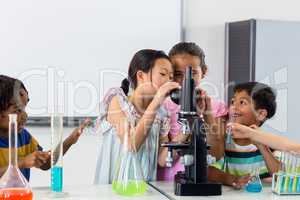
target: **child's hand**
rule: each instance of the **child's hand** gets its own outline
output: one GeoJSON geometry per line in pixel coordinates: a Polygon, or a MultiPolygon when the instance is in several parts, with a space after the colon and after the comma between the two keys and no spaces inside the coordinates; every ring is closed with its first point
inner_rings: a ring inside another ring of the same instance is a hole
{"type": "Polygon", "coordinates": [[[198,115],[204,114],[205,115],[210,114],[212,113],[211,102],[211,98],[208,96],[206,91],[202,89],[198,88],[196,88],[197,93],[200,95],[200,98],[197,103],[197,109],[198,115]]]}
{"type": "Polygon", "coordinates": [[[245,187],[249,182],[251,178],[251,176],[247,175],[249,176],[236,177],[232,183],[232,187],[236,189],[241,189],[245,187]]]}
{"type": "Polygon", "coordinates": [[[161,105],[161,104],[165,99],[170,92],[174,89],[179,89],[180,87],[180,85],[176,82],[167,82],[161,86],[156,93],[153,100],[154,101],[158,104],[156,105],[161,105]]]}
{"type": "Polygon", "coordinates": [[[259,128],[255,125],[251,125],[250,127],[243,125],[242,125],[238,123],[228,123],[227,126],[227,128],[230,128],[231,130],[232,137],[235,139],[247,139],[248,137],[250,140],[253,135],[253,130],[257,129],[259,128]]]}
{"type": "Polygon", "coordinates": [[[88,118],[86,119],[81,123],[79,127],[73,130],[73,131],[68,138],[68,142],[72,143],[70,144],[75,144],[77,142],[83,131],[91,122],[92,121],[88,118]]]}
{"type": "Polygon", "coordinates": [[[36,151],[26,156],[19,159],[19,167],[22,168],[30,168],[34,167],[39,168],[47,162],[50,157],[50,153],[48,152],[36,151]]]}

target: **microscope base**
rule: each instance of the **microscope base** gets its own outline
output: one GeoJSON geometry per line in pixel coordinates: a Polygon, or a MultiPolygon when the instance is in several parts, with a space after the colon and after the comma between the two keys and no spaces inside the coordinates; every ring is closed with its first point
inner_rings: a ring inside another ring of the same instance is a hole
{"type": "Polygon", "coordinates": [[[174,191],[176,196],[215,196],[222,195],[222,188],[221,184],[217,183],[208,182],[206,183],[182,183],[174,181],[174,191]]]}

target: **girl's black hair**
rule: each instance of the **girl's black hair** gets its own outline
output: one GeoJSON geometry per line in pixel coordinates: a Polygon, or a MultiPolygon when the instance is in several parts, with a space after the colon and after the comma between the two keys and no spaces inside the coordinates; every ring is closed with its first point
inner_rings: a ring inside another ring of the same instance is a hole
{"type": "Polygon", "coordinates": [[[143,72],[147,73],[152,70],[155,64],[155,61],[162,58],[170,61],[169,57],[162,51],[155,50],[151,49],[144,49],[139,51],[133,56],[133,57],[130,63],[128,71],[128,78],[123,80],[121,84],[121,87],[125,94],[127,95],[129,91],[129,86],[131,86],[134,90],[137,86],[137,79],[136,75],[139,70],[143,71],[143,72]]]}
{"type": "Polygon", "coordinates": [[[27,90],[25,86],[20,80],[3,75],[0,75],[0,112],[6,111],[9,107],[14,99],[19,97],[19,93],[20,89],[24,89],[27,93],[27,90]]]}
{"type": "Polygon", "coordinates": [[[207,69],[207,66],[205,62],[205,54],[204,52],[196,43],[192,42],[180,42],[173,46],[169,52],[169,57],[172,57],[176,55],[184,54],[188,54],[193,56],[197,56],[200,60],[201,63],[200,64],[201,69],[204,71],[207,69]]]}

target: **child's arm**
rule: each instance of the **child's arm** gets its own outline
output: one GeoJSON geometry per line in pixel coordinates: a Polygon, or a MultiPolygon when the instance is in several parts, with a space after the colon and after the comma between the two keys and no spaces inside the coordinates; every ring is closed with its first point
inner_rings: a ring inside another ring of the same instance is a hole
{"type": "Polygon", "coordinates": [[[225,139],[226,121],[225,117],[219,117],[215,119],[215,120],[210,126],[208,130],[207,137],[207,142],[210,146],[211,145],[209,152],[212,156],[216,157],[217,160],[222,159],[220,158],[224,157],[225,147],[225,139]]]}
{"type": "MultiPolygon", "coordinates": [[[[26,157],[22,157],[18,159],[18,166],[20,169],[25,168],[30,168],[35,167],[39,168],[46,163],[49,157],[50,156],[48,152],[47,152],[36,151],[31,154],[27,155],[26,157]]],[[[7,168],[8,167],[4,167],[0,168],[0,178],[6,172],[7,168]]]]}
{"type": "Polygon", "coordinates": [[[223,117],[219,117],[215,118],[213,115],[211,102],[211,98],[207,95],[205,91],[201,90],[201,94],[202,98],[201,99],[198,103],[198,112],[202,113],[204,118],[204,120],[207,125],[206,133],[207,137],[208,144],[212,145],[211,146],[209,153],[214,156],[218,160],[224,156],[225,146],[225,141],[224,137],[226,128],[226,123],[225,125],[226,120],[227,120],[225,116],[223,117]]]}
{"type": "MultiPolygon", "coordinates": [[[[134,148],[138,151],[140,147],[144,142],[148,135],[149,130],[151,127],[157,113],[156,112],[161,104],[165,99],[167,95],[171,90],[179,87],[179,84],[174,82],[168,82],[160,87],[153,99],[146,109],[143,115],[135,127],[135,144],[134,148]]],[[[123,112],[117,97],[113,97],[108,110],[107,120],[116,128],[118,136],[123,144],[125,133],[127,132],[129,133],[131,128],[129,123],[130,121],[124,112],[123,112]]]]}
{"type": "Polygon", "coordinates": [[[269,147],[266,146],[259,143],[254,144],[256,145],[263,156],[267,167],[269,172],[270,173],[272,174],[278,172],[280,168],[280,161],[277,160],[269,148],[269,147]]]}
{"type": "MultiPolygon", "coordinates": [[[[90,123],[90,119],[85,119],[78,128],[74,129],[72,133],[64,140],[63,145],[63,156],[68,151],[71,146],[77,142],[83,131],[90,123]]],[[[47,170],[50,169],[51,165],[51,157],[49,157],[45,163],[39,167],[39,168],[43,170],[47,170]]],[[[60,148],[58,147],[54,150],[54,154],[59,153],[58,149],[60,148]]],[[[56,157],[58,157],[57,155],[56,157]]]]}
{"type": "Polygon", "coordinates": [[[270,133],[265,132],[254,126],[249,127],[236,123],[231,123],[227,125],[230,126],[232,130],[232,134],[233,138],[248,138],[255,142],[263,144],[269,146],[270,148],[282,151],[287,151],[300,152],[300,144],[298,144],[284,137],[270,133]]]}
{"type": "Polygon", "coordinates": [[[70,147],[76,143],[83,132],[83,131],[91,122],[89,118],[87,119],[86,119],[81,123],[79,127],[74,130],[73,131],[64,141],[63,144],[63,155],[68,151],[70,147]]]}
{"type": "Polygon", "coordinates": [[[234,176],[230,174],[223,172],[223,171],[211,166],[208,169],[208,180],[210,181],[219,182],[225,185],[231,186],[235,188],[236,189],[240,189],[244,187],[249,181],[252,178],[249,176],[244,176],[240,177],[234,176]]]}

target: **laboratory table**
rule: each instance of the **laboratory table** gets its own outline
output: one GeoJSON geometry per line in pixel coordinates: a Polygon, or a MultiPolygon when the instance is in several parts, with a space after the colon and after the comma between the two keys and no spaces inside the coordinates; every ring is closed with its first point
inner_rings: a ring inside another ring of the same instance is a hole
{"type": "Polygon", "coordinates": [[[262,192],[258,193],[250,193],[244,190],[237,190],[227,186],[222,186],[222,195],[220,196],[190,197],[192,196],[178,196],[174,195],[174,183],[166,182],[161,182],[157,181],[159,182],[150,182],[150,185],[154,188],[155,188],[170,199],[173,200],[298,200],[300,199],[300,195],[282,195],[280,196],[272,193],[270,184],[265,184],[264,183],[262,192]]]}
{"type": "Polygon", "coordinates": [[[33,188],[34,200],[168,200],[168,198],[163,195],[153,188],[149,186],[147,192],[143,195],[139,196],[129,197],[120,196],[116,194],[112,191],[112,185],[91,185],[89,186],[76,186],[72,187],[68,186],[64,187],[64,193],[60,194],[56,194],[51,192],[49,187],[37,187],[33,188]]]}
{"type": "Polygon", "coordinates": [[[258,193],[250,193],[243,190],[236,190],[230,187],[224,186],[222,188],[222,196],[210,196],[206,197],[192,196],[178,196],[174,195],[173,186],[173,182],[157,182],[150,182],[147,191],[144,195],[132,197],[128,197],[120,196],[114,193],[112,189],[111,185],[101,185],[79,186],[73,186],[75,187],[68,186],[64,187],[64,193],[60,194],[55,194],[51,193],[49,187],[37,187],[33,188],[34,196],[34,200],[89,200],[154,200],[217,200],[296,200],[300,200],[300,195],[279,196],[271,192],[271,185],[264,185],[262,192],[258,193]]]}

